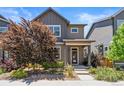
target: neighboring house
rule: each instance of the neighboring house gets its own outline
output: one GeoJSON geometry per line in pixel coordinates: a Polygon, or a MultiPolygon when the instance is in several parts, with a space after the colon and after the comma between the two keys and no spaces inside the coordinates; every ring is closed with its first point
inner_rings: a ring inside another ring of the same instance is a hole
{"type": "MultiPolygon", "coordinates": [[[[0,34],[5,32],[8,31],[8,27],[9,23],[8,20],[1,15],[0,16],[0,34]]],[[[7,51],[3,51],[3,50],[4,49],[0,48],[0,59],[7,57],[8,57],[8,52],[7,51]]],[[[0,41],[0,45],[1,47],[2,42],[0,41]]],[[[0,39],[1,41],[2,37],[2,36],[0,36],[0,39]]]]}
{"type": "Polygon", "coordinates": [[[93,23],[86,37],[86,39],[92,39],[96,41],[97,42],[92,43],[91,46],[91,51],[96,54],[101,54],[105,55],[107,50],[109,49],[109,46],[112,40],[113,35],[115,34],[118,27],[119,26],[123,23],[124,23],[124,9],[122,9],[120,10],[111,16],[98,21],[93,23]]]}
{"type": "Polygon", "coordinates": [[[90,46],[92,42],[95,42],[92,40],[84,39],[84,26],[85,28],[86,24],[70,24],[70,22],[65,18],[59,14],[54,10],[52,8],[48,8],[48,9],[32,20],[33,21],[39,21],[46,25],[48,25],[49,29],[54,33],[57,38],[56,47],[55,45],[56,49],[57,47],[58,53],[56,56],[57,59],[64,60],[65,64],[67,64],[78,65],[83,63],[84,47],[88,47],[89,50],[88,55],[88,61],[90,66],[90,54],[91,54],[90,50],[90,46]]]}

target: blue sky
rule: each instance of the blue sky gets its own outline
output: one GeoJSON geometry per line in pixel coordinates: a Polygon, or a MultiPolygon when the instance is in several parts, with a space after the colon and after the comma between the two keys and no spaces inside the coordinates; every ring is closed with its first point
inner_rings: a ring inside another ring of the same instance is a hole
{"type": "MultiPolygon", "coordinates": [[[[52,8],[54,9],[60,14],[66,18],[72,23],[77,23],[88,24],[86,28],[85,26],[85,36],[89,30],[90,27],[92,23],[100,19],[104,18],[108,16],[110,16],[120,9],[119,7],[110,7],[106,8],[102,7],[89,7],[91,8],[87,7],[56,7],[52,8]]],[[[35,17],[47,9],[47,7],[1,7],[0,10],[0,14],[9,19],[11,19],[17,22],[21,21],[19,17],[23,17],[29,20],[33,19],[35,17]]]]}

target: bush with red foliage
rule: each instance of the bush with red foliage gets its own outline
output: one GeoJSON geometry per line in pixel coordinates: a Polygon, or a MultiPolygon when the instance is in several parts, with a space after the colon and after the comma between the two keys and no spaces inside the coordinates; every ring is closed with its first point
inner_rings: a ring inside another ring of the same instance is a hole
{"type": "Polygon", "coordinates": [[[13,70],[17,69],[17,67],[16,63],[11,60],[7,59],[5,60],[1,60],[0,63],[0,67],[4,69],[5,71],[9,72],[13,70]]]}
{"type": "Polygon", "coordinates": [[[10,20],[9,32],[8,30],[6,33],[2,41],[3,41],[3,48],[7,51],[9,51],[11,57],[15,60],[16,60],[17,65],[20,65],[30,63],[34,64],[36,63],[43,62],[41,61],[46,60],[48,62],[54,62],[55,59],[54,54],[54,49],[53,49],[55,45],[56,41],[56,37],[54,35],[52,31],[50,31],[48,27],[42,23],[41,22],[33,21],[29,21],[22,18],[22,19],[21,23],[17,24],[14,22],[10,20]]]}

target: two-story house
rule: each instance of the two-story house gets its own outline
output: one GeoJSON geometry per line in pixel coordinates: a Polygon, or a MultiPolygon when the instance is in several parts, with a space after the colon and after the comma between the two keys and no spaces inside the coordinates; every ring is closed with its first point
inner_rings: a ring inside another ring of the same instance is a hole
{"type": "Polygon", "coordinates": [[[33,19],[32,21],[39,21],[48,26],[51,31],[53,31],[53,32],[57,39],[56,46],[54,47],[56,47],[58,51],[58,55],[57,53],[56,58],[61,59],[59,60],[64,60],[65,64],[67,64],[78,65],[83,63],[83,59],[84,51],[83,52],[84,47],[88,47],[89,52],[88,53],[88,61],[90,66],[90,46],[93,41],[94,43],[94,40],[92,40],[84,39],[84,26],[85,28],[86,24],[70,24],[70,22],[65,18],[57,12],[51,8],[48,8],[47,10],[42,13],[38,16],[33,19]]]}
{"type": "Polygon", "coordinates": [[[1,15],[0,16],[0,59],[7,57],[8,57],[8,52],[3,50],[1,47],[2,41],[1,43],[2,35],[3,33],[9,30],[8,29],[9,22],[6,18],[1,15]]]}
{"type": "Polygon", "coordinates": [[[107,50],[109,49],[109,46],[112,40],[113,35],[115,34],[118,27],[123,23],[124,23],[124,8],[121,9],[111,16],[100,20],[96,22],[93,23],[86,37],[86,39],[92,39],[96,41],[97,42],[92,43],[91,46],[91,51],[95,53],[96,54],[101,54],[105,55],[107,50]]]}

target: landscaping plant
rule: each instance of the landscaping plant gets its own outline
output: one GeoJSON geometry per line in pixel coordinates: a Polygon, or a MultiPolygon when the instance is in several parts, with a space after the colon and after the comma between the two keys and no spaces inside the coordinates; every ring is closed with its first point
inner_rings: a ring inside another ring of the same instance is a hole
{"type": "Polygon", "coordinates": [[[113,37],[112,41],[110,45],[110,49],[108,51],[107,56],[110,60],[115,61],[124,61],[124,24],[122,24],[117,30],[115,35],[113,37]]]}
{"type": "Polygon", "coordinates": [[[16,63],[11,60],[6,60],[8,59],[4,60],[1,60],[0,63],[0,68],[4,69],[6,72],[9,72],[15,69],[17,69],[17,67],[16,63]]]}
{"type": "Polygon", "coordinates": [[[92,66],[89,70],[89,73],[92,74],[96,74],[97,69],[93,67],[92,66]]]}
{"type": "Polygon", "coordinates": [[[44,69],[55,68],[64,68],[64,61],[58,60],[59,61],[51,62],[42,62],[42,67],[43,65],[44,69]]]}
{"type": "Polygon", "coordinates": [[[64,72],[65,76],[69,78],[73,78],[75,76],[74,73],[74,67],[73,69],[72,65],[67,65],[65,68],[64,72]]]}
{"type": "Polygon", "coordinates": [[[9,51],[11,57],[15,60],[16,60],[17,64],[17,65],[21,65],[21,66],[26,64],[29,63],[36,64],[34,63],[44,62],[41,60],[46,60],[48,62],[54,62],[55,59],[54,54],[54,47],[56,42],[56,38],[53,33],[54,32],[50,31],[48,27],[40,22],[36,21],[29,21],[22,18],[22,19],[21,23],[17,24],[10,20],[9,31],[6,32],[3,39],[3,48],[7,51],[9,51]]]}
{"type": "Polygon", "coordinates": [[[119,80],[124,80],[124,72],[122,71],[117,71],[116,69],[107,67],[100,67],[96,68],[91,68],[89,69],[89,73],[93,74],[95,78],[95,79],[100,80],[102,80],[112,82],[117,82],[119,80]]]}
{"type": "Polygon", "coordinates": [[[20,69],[12,71],[11,76],[12,78],[19,79],[26,78],[28,75],[26,71],[22,69],[20,69]]]}
{"type": "Polygon", "coordinates": [[[0,68],[0,74],[6,73],[4,72],[6,71],[2,68],[0,68]]]}

